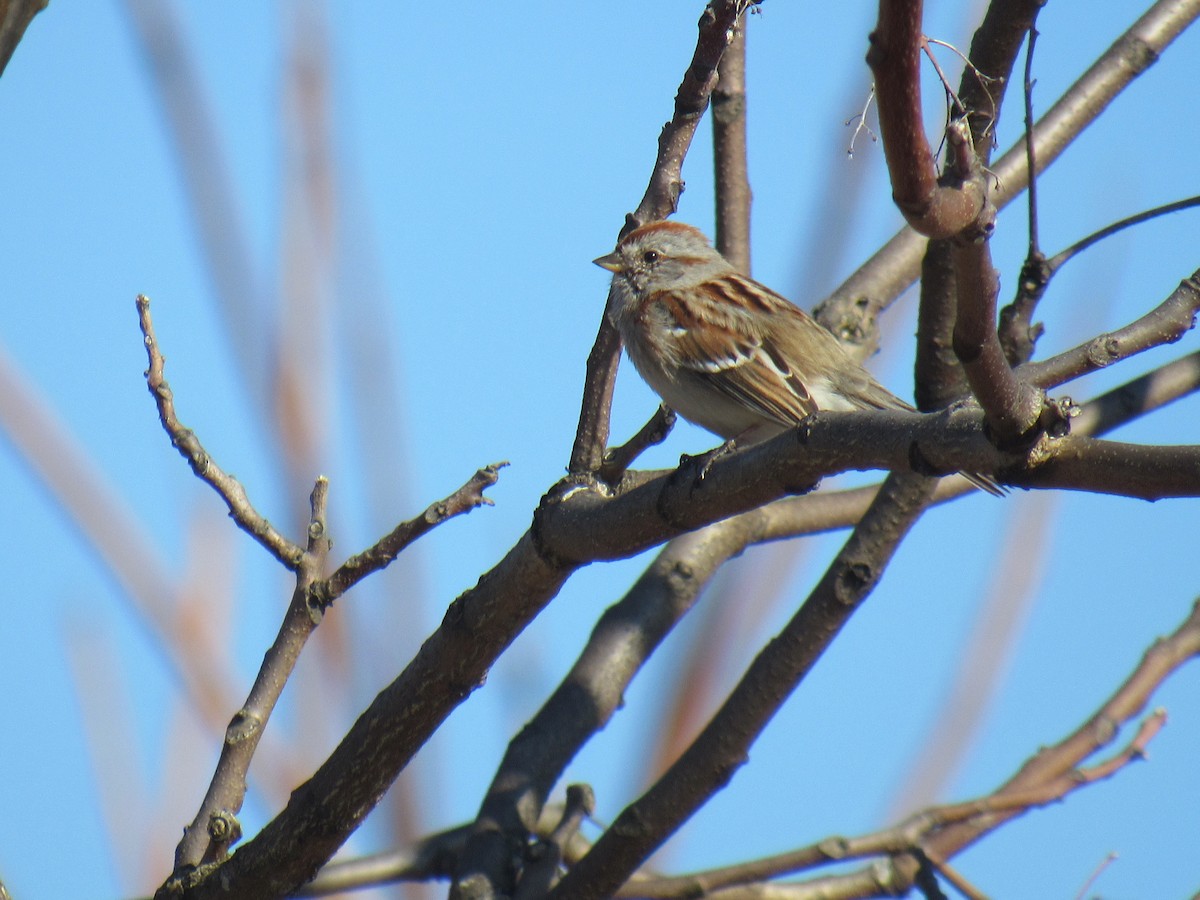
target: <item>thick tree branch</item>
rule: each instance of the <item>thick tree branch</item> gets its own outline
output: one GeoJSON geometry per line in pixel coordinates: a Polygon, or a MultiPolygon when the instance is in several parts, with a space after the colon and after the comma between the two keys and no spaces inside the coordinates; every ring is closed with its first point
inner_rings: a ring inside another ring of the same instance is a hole
{"type": "Polygon", "coordinates": [[[760,534],[764,516],[757,510],[670,540],[627,594],[601,616],[576,664],[530,722],[513,738],[485,796],[456,876],[456,884],[486,882],[496,894],[510,895],[516,886],[514,865],[523,861],[533,831],[551,791],[570,761],[596,732],[605,726],[623,701],[625,689],[668,632],[690,608],[718,568],[760,534]]]}
{"type": "Polygon", "coordinates": [[[947,177],[938,179],[933,153],[926,139],[921,105],[920,74],[921,51],[925,41],[921,28],[923,9],[922,0],[881,0],[876,28],[871,35],[867,60],[874,76],[880,127],[895,203],[911,227],[927,237],[951,237],[975,225],[984,209],[986,191],[982,178],[956,167],[947,167],[947,177]]]}
{"type": "Polygon", "coordinates": [[[954,263],[954,248],[949,240],[930,240],[922,260],[914,374],[916,406],[926,412],[942,408],[969,391],[961,363],[954,352],[952,338],[957,312],[954,263]]]}
{"type": "MultiPolygon", "coordinates": [[[[1034,130],[1034,146],[1039,173],[1047,169],[1085,128],[1098,118],[1115,98],[1163,54],[1167,47],[1200,15],[1200,0],[1159,0],[1106,51],[1043,116],[1034,130]]],[[[856,318],[873,319],[917,278],[927,239],[906,226],[892,238],[819,306],[822,321],[846,321],[856,318]]],[[[997,184],[991,193],[991,200],[999,210],[1025,191],[1029,178],[1024,141],[1007,151],[991,168],[997,184]]]]}
{"type": "Polygon", "coordinates": [[[958,303],[952,345],[974,394],[983,409],[994,438],[1003,446],[1022,438],[1038,425],[1054,425],[1054,421],[1043,421],[1047,404],[1044,394],[1018,378],[1011,368],[1000,343],[996,328],[997,300],[1000,279],[992,264],[987,233],[981,233],[973,239],[958,240],[953,251],[956,290],[958,303]]]}
{"type": "Polygon", "coordinates": [[[660,844],[731,778],[747,758],[749,747],[876,585],[899,544],[927,506],[936,484],[930,479],[911,476],[891,476],[884,483],[874,502],[826,573],[786,628],[763,649],[708,725],[656,784],[622,813],[582,860],[575,864],[549,896],[577,900],[610,897],[660,844]]]}

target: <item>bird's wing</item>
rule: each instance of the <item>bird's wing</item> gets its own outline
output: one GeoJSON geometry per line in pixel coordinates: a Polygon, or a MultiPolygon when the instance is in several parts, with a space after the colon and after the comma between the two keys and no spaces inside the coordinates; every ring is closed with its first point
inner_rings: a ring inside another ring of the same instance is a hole
{"type": "Polygon", "coordinates": [[[765,418],[790,428],[818,408],[800,373],[774,338],[764,333],[759,324],[761,319],[731,311],[708,310],[710,317],[702,322],[689,321],[686,309],[672,308],[671,313],[677,326],[672,335],[680,369],[699,384],[716,391],[756,412],[765,418]]]}

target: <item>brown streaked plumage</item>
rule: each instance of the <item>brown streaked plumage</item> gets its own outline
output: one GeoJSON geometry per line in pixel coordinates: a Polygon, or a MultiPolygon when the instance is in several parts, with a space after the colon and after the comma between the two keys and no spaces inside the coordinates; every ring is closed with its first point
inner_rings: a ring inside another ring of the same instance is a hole
{"type": "MultiPolygon", "coordinates": [[[[734,268],[696,228],[679,222],[661,221],[642,226],[625,236],[613,252],[594,261],[613,273],[608,311],[638,372],[672,409],[687,419],[728,440],[741,444],[758,442],[794,427],[814,410],[898,409],[910,411],[914,408],[886,389],[849,355],[833,335],[793,303],[734,268]]],[[[1004,492],[991,478],[963,472],[974,485],[997,496],[1004,492]]]]}

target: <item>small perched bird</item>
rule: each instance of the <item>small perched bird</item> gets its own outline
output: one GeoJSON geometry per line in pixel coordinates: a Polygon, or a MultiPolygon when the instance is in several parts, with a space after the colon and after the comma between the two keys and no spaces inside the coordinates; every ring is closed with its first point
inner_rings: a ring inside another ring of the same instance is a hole
{"type": "MultiPolygon", "coordinates": [[[[788,300],[739,271],[720,254],[697,228],[675,221],[658,221],[639,227],[624,237],[613,252],[594,261],[613,273],[608,312],[637,371],[668,406],[687,419],[735,444],[756,443],[794,427],[815,410],[914,409],[881,385],[848,354],[833,334],[788,300]]],[[[963,473],[976,487],[998,496],[1004,492],[990,477],[963,473]]]]}

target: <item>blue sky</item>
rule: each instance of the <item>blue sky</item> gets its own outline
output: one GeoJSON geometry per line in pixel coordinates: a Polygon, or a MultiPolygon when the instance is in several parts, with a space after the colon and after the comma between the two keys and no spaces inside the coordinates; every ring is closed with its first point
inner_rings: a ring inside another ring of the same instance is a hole
{"type": "MultiPolygon", "coordinates": [[[[406,8],[384,3],[174,3],[236,202],[236,230],[248,267],[232,293],[213,275],[147,57],[125,3],[57,1],[35,20],[0,82],[3,273],[0,355],[51,417],[69,472],[108,490],[97,525],[140,559],[133,571],[191,599],[185,631],[242,698],[288,598],[288,579],[225,516],[164,438],[146,389],[133,298],[148,293],[181,416],[270,518],[293,536],[313,477],[329,474],[337,554],[350,554],[496,460],[510,460],[487,508],[433,532],[393,574],[343,599],[322,629],[342,629],[351,656],[314,648],[273,723],[277,772],[260,775],[244,818],[251,833],[276,810],[289,773],[303,778],[439,620],[446,605],[521,536],[539,496],[562,473],[571,444],[584,364],[605,298],[606,276],[589,261],[610,249],[625,212],[637,206],[694,39],[701,3],[480,4],[406,8]],[[328,243],[302,231],[301,172],[287,90],[307,8],[321,25],[328,111],[328,243]],[[308,337],[298,362],[318,424],[298,465],[285,466],[263,393],[276,353],[258,332],[249,369],[237,358],[218,298],[258,322],[285,319],[308,337]]],[[[719,864],[886,825],[954,676],[981,604],[1007,574],[1001,561],[1014,535],[1039,534],[1018,563],[1039,573],[971,751],[947,782],[942,800],[988,792],[1037,748],[1069,733],[1119,684],[1152,640],[1182,622],[1195,596],[1195,502],[1017,494],[1001,502],[977,495],[926,516],[874,596],[754,748],[749,767],[666,848],[661,863],[672,870],[719,864]]],[[[0,443],[0,478],[12,527],[0,555],[9,574],[0,655],[7,737],[0,745],[0,875],[16,897],[119,897],[150,889],[166,871],[174,838],[200,801],[220,735],[192,714],[171,656],[35,464],[9,432],[0,443]]],[[[755,275],[807,307],[899,228],[877,145],[861,136],[850,159],[846,121],[861,108],[869,79],[863,59],[873,6],[767,2],[750,23],[750,141],[755,275]],[[830,203],[847,202],[846,184],[860,189],[845,241],[828,241],[830,203]]],[[[1003,830],[956,860],[966,877],[994,896],[1071,896],[1110,850],[1121,855],[1094,889],[1106,897],[1180,896],[1196,889],[1193,836],[1200,825],[1200,673],[1183,669],[1153,699],[1172,715],[1145,762],[1003,830]]],[[[1115,219],[1196,192],[1194,92],[1200,80],[1200,34],[1187,32],[1050,171],[1041,184],[1043,242],[1050,253],[1115,219]]],[[[506,743],[570,665],[600,612],[623,593],[647,558],[583,569],[418,758],[410,784],[427,830],[469,820],[506,743]]],[[[1045,356],[1141,315],[1195,268],[1196,213],[1182,213],[1116,236],[1070,264],[1043,302],[1045,356]]],[[[611,820],[645,784],[647,747],[699,625],[685,622],[628,692],[625,708],[578,758],[566,777],[596,786],[599,820],[611,820]]],[[[790,560],[771,609],[746,615],[746,640],[713,665],[726,687],[801,600],[841,541],[834,535],[752,550],[734,563],[713,603],[748,604],[744,585],[790,560]]],[[[1127,3],[1050,3],[1041,18],[1035,101],[1043,110],[1129,25],[1127,3]]],[[[907,297],[882,322],[888,345],[870,366],[896,393],[909,394],[915,304],[907,297]]],[[[1118,433],[1123,440],[1198,443],[1197,399],[1190,398],[1118,433]]],[[[712,232],[707,124],[686,166],[681,218],[712,232]]],[[[1083,400],[1195,348],[1192,333],[1181,342],[1069,387],[1083,400]]],[[[616,393],[614,436],[636,430],[657,402],[626,365],[616,393]]],[[[1025,248],[1024,210],[1002,214],[993,247],[1007,297],[1025,248]]],[[[643,461],[657,467],[713,445],[712,437],[683,426],[643,461]]],[[[972,23],[951,4],[934,4],[925,31],[966,47],[972,23]]],[[[356,851],[383,849],[387,829],[375,822],[354,842],[356,851]]],[[[1020,133],[1014,105],[998,129],[1002,150],[1020,133]]],[[[930,84],[931,123],[942,102],[930,84]]]]}

